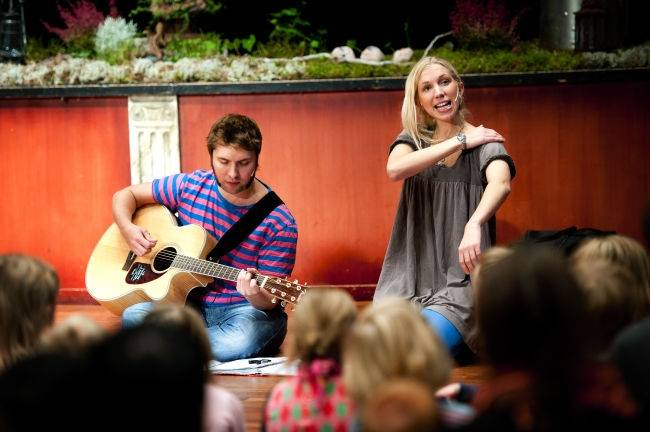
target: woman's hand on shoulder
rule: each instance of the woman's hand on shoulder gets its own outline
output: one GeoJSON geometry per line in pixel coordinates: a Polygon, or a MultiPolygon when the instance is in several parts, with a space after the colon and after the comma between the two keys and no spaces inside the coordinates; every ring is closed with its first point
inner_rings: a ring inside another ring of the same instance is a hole
{"type": "Polygon", "coordinates": [[[505,142],[505,138],[495,130],[487,128],[482,125],[476,127],[469,125],[465,132],[466,138],[466,144],[468,149],[470,149],[486,143],[493,142],[505,142]]]}

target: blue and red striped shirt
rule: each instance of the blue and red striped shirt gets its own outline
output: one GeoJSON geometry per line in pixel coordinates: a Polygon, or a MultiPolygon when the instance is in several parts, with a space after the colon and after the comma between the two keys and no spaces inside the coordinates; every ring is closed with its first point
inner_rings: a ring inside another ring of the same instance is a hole
{"type": "MultiPolygon", "coordinates": [[[[225,199],[219,190],[212,172],[205,170],[198,170],[188,174],[181,173],[154,180],[152,184],[152,190],[155,200],[169,208],[173,212],[177,212],[181,225],[195,224],[204,228],[218,240],[227,232],[229,228],[253,206],[236,206],[225,199]]],[[[250,235],[239,245],[226,254],[219,260],[221,264],[241,269],[250,267],[258,269],[263,275],[285,277],[290,275],[294,266],[298,234],[296,221],[286,205],[282,204],[274,209],[250,235]]],[[[236,291],[236,283],[216,278],[208,287],[210,289],[203,298],[204,305],[215,306],[248,301],[236,291]]]]}

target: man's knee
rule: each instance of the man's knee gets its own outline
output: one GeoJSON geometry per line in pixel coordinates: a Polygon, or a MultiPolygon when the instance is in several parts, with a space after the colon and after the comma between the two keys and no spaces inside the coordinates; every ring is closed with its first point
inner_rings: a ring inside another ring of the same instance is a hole
{"type": "Polygon", "coordinates": [[[132,327],[141,323],[144,319],[147,314],[152,310],[154,306],[154,302],[146,302],[142,303],[138,303],[130,306],[125,309],[122,314],[122,326],[125,328],[132,327]]]}
{"type": "Polygon", "coordinates": [[[209,329],[210,338],[213,354],[216,360],[221,361],[229,361],[244,358],[266,355],[277,352],[286,334],[286,318],[279,317],[272,320],[261,321],[251,320],[233,327],[225,329],[209,329]]]}

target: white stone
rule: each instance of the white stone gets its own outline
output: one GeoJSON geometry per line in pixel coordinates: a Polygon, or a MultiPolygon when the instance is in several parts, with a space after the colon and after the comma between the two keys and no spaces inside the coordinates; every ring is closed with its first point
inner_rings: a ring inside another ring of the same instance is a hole
{"type": "Polygon", "coordinates": [[[393,62],[396,63],[408,62],[410,60],[413,55],[413,51],[411,48],[407,47],[398,50],[393,53],[393,62]]]}
{"type": "Polygon", "coordinates": [[[351,47],[345,46],[341,46],[335,48],[331,53],[331,58],[336,61],[341,62],[354,60],[356,57],[351,47]]]}
{"type": "Polygon", "coordinates": [[[378,47],[374,46],[367,46],[363,51],[360,56],[361,60],[368,61],[374,61],[376,62],[383,61],[384,55],[382,51],[378,47]]]}

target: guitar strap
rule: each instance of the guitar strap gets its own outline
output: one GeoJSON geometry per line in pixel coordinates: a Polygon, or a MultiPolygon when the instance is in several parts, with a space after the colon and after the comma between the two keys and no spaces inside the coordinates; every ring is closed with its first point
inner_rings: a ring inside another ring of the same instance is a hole
{"type": "Polygon", "coordinates": [[[283,203],[283,202],[275,192],[269,191],[265,196],[256,203],[222,236],[217,244],[205,259],[215,262],[245,240],[253,231],[270,213],[270,212],[283,203]]]}
{"type": "MultiPolygon", "coordinates": [[[[284,203],[275,192],[270,191],[256,203],[235,223],[230,228],[220,239],[217,244],[206,257],[206,259],[215,262],[245,240],[273,209],[284,203]]],[[[202,296],[209,290],[207,287],[199,287],[191,290],[187,298],[186,303],[201,313],[202,296]]]]}

